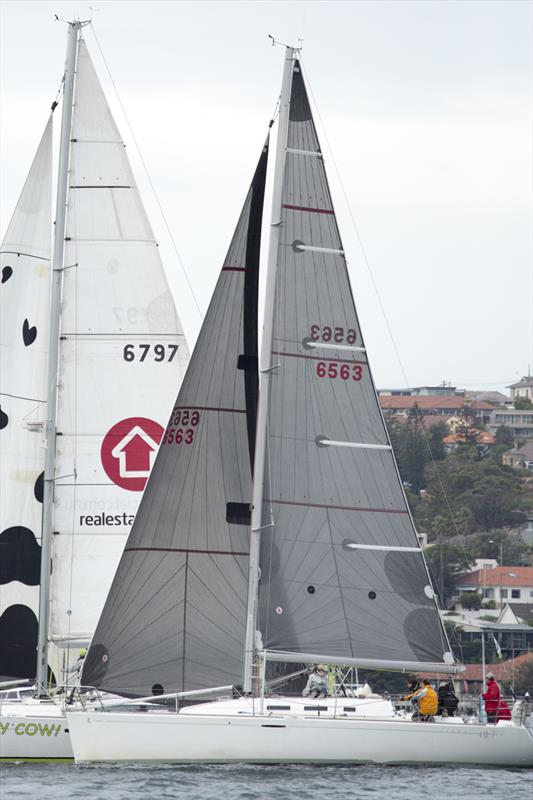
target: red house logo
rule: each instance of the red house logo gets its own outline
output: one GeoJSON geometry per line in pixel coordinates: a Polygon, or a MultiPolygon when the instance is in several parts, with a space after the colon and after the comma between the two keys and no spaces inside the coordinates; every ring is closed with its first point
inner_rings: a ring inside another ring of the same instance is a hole
{"type": "Polygon", "coordinates": [[[145,486],[153,464],[164,430],[156,421],[140,417],[125,419],[115,424],[104,437],[101,449],[101,459],[104,470],[111,481],[122,488],[132,491],[142,491],[145,486]]]}

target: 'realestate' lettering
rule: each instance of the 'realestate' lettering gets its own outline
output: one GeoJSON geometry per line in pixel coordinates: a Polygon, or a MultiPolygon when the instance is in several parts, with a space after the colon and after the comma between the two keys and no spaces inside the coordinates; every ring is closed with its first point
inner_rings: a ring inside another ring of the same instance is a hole
{"type": "Polygon", "coordinates": [[[124,512],[121,514],[110,514],[80,515],[79,522],[80,526],[91,526],[95,527],[102,526],[132,526],[134,519],[134,515],[124,512]]]}

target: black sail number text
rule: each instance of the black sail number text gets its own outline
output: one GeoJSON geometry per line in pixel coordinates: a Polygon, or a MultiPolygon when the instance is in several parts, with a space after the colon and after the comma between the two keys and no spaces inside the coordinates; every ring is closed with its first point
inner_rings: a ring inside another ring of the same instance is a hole
{"type": "Polygon", "coordinates": [[[139,361],[172,362],[178,350],[178,345],[174,344],[142,344],[144,343],[134,344],[130,343],[125,345],[123,351],[123,359],[128,362],[139,361]]]}

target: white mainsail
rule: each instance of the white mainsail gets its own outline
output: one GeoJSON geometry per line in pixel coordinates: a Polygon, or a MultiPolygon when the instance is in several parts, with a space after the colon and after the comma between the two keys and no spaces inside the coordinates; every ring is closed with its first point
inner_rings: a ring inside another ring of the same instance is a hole
{"type": "MultiPolygon", "coordinates": [[[[68,164],[67,217],[62,275],[54,481],[49,634],[49,662],[57,679],[76,655],[68,652],[68,642],[88,641],[92,635],[162,437],[189,355],[158,251],[122,141],[83,40],[78,41],[68,164]]],[[[35,677],[44,455],[43,423],[47,421],[48,353],[50,322],[50,253],[51,249],[52,127],[50,119],[2,246],[1,326],[1,468],[0,541],[3,545],[0,564],[0,673],[10,677],[35,677]]]]}
{"type": "Polygon", "coordinates": [[[44,464],[42,425],[45,419],[46,385],[49,328],[52,170],[52,118],[51,114],[1,247],[0,326],[0,676],[34,677],[35,671],[35,642],[37,622],[42,504],[42,475],[44,464]]]}
{"type": "Polygon", "coordinates": [[[54,568],[51,596],[50,638],[54,640],[91,638],[136,511],[188,359],[188,349],[167,282],[152,229],[147,218],[122,141],[89,56],[83,38],[79,42],[72,125],[59,370],[57,458],[52,561],[54,568]]]}

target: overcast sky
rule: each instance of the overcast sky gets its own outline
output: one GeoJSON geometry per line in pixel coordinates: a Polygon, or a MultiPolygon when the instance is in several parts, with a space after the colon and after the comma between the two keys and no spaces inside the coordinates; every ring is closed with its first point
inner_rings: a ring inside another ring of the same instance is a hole
{"type": "MultiPolygon", "coordinates": [[[[296,46],[303,39],[303,63],[320,116],[317,120],[356,301],[378,387],[438,384],[444,380],[460,387],[501,390],[527,372],[532,360],[532,210],[533,202],[532,135],[533,98],[532,81],[533,3],[529,0],[392,1],[204,2],[92,0],[93,26],[202,312],[206,309],[279,93],[283,52],[270,46],[267,33],[296,46]],[[353,213],[366,255],[365,260],[352,219],[353,213]],[[386,328],[389,324],[401,362],[386,328]]],[[[1,229],[3,234],[26,175],[62,75],[66,45],[65,25],[53,18],[90,17],[89,3],[4,0],[0,1],[1,229]]],[[[87,28],[87,43],[123,136],[161,249],[178,310],[191,345],[198,332],[200,317],[141,164],[92,30],[87,28]]]]}

